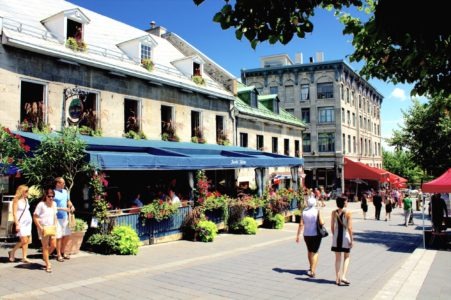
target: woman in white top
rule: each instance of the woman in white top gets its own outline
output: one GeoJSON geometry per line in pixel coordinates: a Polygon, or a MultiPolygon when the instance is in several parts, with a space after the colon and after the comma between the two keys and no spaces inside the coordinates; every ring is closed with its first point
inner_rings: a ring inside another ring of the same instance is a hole
{"type": "Polygon", "coordinates": [[[46,189],[42,200],[37,206],[34,212],[33,217],[35,223],[37,227],[38,233],[41,240],[42,246],[42,253],[43,259],[45,263],[45,269],[48,273],[52,272],[52,268],[49,259],[49,255],[55,250],[56,246],[56,236],[44,236],[43,231],[44,226],[49,226],[57,224],[57,219],[56,215],[57,211],[56,205],[53,200],[55,194],[53,189],[46,189]]]}
{"type": "Polygon", "coordinates": [[[19,238],[19,242],[16,244],[12,250],[8,252],[9,256],[9,261],[14,263],[15,259],[15,252],[20,248],[22,248],[22,262],[27,263],[31,262],[27,257],[28,244],[30,243],[30,239],[32,226],[32,219],[30,211],[30,208],[27,197],[28,195],[28,187],[25,185],[20,185],[17,189],[13,201],[13,208],[12,210],[14,222],[16,226],[16,234],[19,238]]]}
{"type": "Polygon", "coordinates": [[[314,278],[316,275],[316,268],[318,260],[318,252],[321,242],[322,237],[318,233],[317,228],[317,224],[318,220],[321,225],[325,224],[319,211],[316,207],[316,200],[314,197],[310,197],[307,201],[307,205],[308,207],[303,210],[301,219],[299,225],[296,238],[296,242],[299,243],[299,238],[302,233],[308,250],[308,258],[310,267],[307,273],[308,276],[314,278]]]}

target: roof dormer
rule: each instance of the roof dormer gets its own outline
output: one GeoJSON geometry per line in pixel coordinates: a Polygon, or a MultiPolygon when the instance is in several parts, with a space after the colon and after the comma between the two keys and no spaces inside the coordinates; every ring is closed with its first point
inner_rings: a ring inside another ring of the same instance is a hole
{"type": "Polygon", "coordinates": [[[79,42],[83,41],[85,34],[85,25],[89,23],[90,19],[78,8],[66,10],[60,12],[41,21],[41,22],[61,43],[65,43],[68,38],[73,38],[79,42]]]}
{"type": "Polygon", "coordinates": [[[244,86],[238,88],[238,97],[243,101],[250,106],[254,108],[258,108],[258,92],[255,86],[244,86]]]}
{"type": "Polygon", "coordinates": [[[280,100],[277,94],[268,94],[270,95],[266,95],[258,96],[258,101],[264,106],[271,111],[276,114],[279,114],[280,110],[279,111],[279,106],[280,100]]]}
{"type": "Polygon", "coordinates": [[[173,61],[172,62],[173,65],[181,72],[186,76],[192,78],[196,76],[203,77],[204,62],[199,56],[195,55],[192,56],[184,57],[184,58],[173,61]]]}
{"type": "Polygon", "coordinates": [[[153,58],[153,49],[157,46],[157,42],[148,34],[143,36],[126,41],[119,44],[116,46],[119,48],[129,57],[136,62],[139,62],[143,64],[143,67],[148,61],[152,62],[153,58]]]}

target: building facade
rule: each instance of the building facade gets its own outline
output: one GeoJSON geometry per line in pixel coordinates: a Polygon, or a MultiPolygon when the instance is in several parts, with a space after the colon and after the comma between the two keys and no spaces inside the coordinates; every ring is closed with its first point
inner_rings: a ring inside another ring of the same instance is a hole
{"type": "Polygon", "coordinates": [[[314,62],[312,57],[309,63],[303,63],[301,58],[297,57],[297,62],[293,63],[286,54],[263,57],[259,68],[242,70],[241,76],[243,83],[254,86],[262,94],[277,94],[280,100],[281,107],[303,121],[308,127],[303,134],[302,143],[303,156],[305,160],[306,186],[311,187],[323,186],[330,189],[344,185],[343,172],[343,157],[347,157],[374,167],[382,168],[381,127],[381,118],[380,113],[383,97],[377,90],[355,72],[343,60],[329,61],[322,61],[322,55],[318,55],[318,62],[314,62]]]}

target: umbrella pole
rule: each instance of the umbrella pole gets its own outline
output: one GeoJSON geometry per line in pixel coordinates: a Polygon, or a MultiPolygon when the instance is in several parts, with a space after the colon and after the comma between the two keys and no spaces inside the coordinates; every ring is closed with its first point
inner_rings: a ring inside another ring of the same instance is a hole
{"type": "Polygon", "coordinates": [[[424,214],[425,206],[425,197],[426,196],[422,195],[422,219],[423,235],[423,248],[426,249],[425,240],[425,218],[424,214]]]}

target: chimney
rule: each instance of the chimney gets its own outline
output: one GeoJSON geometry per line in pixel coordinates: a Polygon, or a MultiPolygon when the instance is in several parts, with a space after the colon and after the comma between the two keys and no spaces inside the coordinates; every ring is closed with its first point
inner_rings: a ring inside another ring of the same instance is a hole
{"type": "Polygon", "coordinates": [[[324,60],[324,52],[316,52],[316,61],[319,62],[323,62],[324,60]]]}
{"type": "Polygon", "coordinates": [[[303,64],[303,53],[301,52],[297,53],[295,55],[295,63],[298,64],[303,64]]]}
{"type": "Polygon", "coordinates": [[[315,62],[314,61],[313,57],[309,57],[309,62],[311,63],[315,62]]]}
{"type": "Polygon", "coordinates": [[[161,26],[157,26],[155,21],[151,21],[150,24],[150,29],[146,30],[146,32],[160,37],[166,33],[167,33],[167,29],[161,26]]]}

